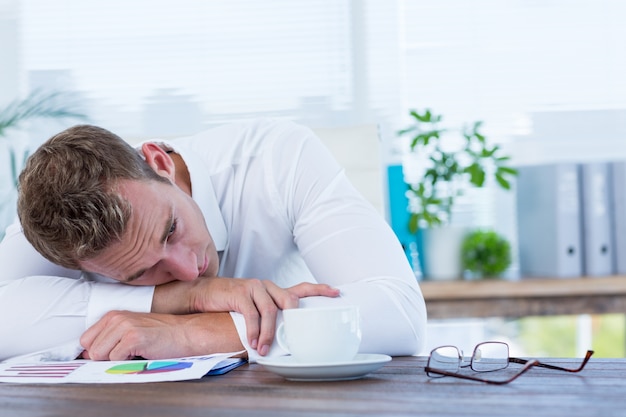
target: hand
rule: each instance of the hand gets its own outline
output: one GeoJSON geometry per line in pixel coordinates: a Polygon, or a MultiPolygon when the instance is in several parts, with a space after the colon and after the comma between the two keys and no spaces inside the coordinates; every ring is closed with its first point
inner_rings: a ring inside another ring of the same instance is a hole
{"type": "Polygon", "coordinates": [[[270,281],[254,279],[243,279],[219,277],[210,278],[199,278],[191,282],[176,281],[157,286],[154,293],[152,307],[152,312],[178,314],[186,314],[198,312],[238,312],[243,315],[246,325],[248,343],[262,355],[267,354],[274,337],[278,309],[297,308],[300,298],[311,296],[322,296],[335,297],[339,295],[339,291],[325,284],[302,283],[286,289],[282,289],[270,281]]]}
{"type": "Polygon", "coordinates": [[[177,315],[150,313],[139,313],[124,311],[113,311],[106,314],[83,334],[80,341],[85,350],[82,357],[95,360],[124,360],[140,357],[148,359],[158,359],[235,351],[239,351],[243,349],[230,315],[226,313],[207,313],[203,314],[177,315]]]}
{"type": "Polygon", "coordinates": [[[241,313],[245,319],[248,342],[253,349],[257,349],[258,353],[263,356],[267,354],[275,334],[277,312],[280,309],[298,308],[300,298],[311,296],[322,296],[335,297],[339,295],[339,291],[325,284],[302,283],[286,289],[282,289],[269,280],[222,278],[217,277],[198,280],[196,288],[193,292],[194,298],[192,305],[195,311],[232,311],[241,313]]]}

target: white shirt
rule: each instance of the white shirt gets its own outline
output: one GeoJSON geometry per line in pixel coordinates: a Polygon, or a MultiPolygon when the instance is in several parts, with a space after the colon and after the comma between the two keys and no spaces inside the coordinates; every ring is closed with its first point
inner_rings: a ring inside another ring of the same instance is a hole
{"type": "MultiPolygon", "coordinates": [[[[220,253],[219,276],[268,279],[285,288],[304,281],[326,283],[342,290],[339,298],[311,297],[300,300],[300,307],[353,304],[359,306],[363,336],[360,352],[409,355],[418,353],[425,341],[426,311],[422,294],[398,240],[383,218],[355,189],[333,157],[311,130],[290,122],[270,120],[259,120],[252,123],[225,125],[190,137],[161,142],[180,153],[190,172],[193,197],[203,212],[209,230],[220,253]]],[[[0,265],[4,266],[0,279],[0,336],[0,359],[45,349],[77,340],[86,329],[109,310],[150,311],[154,286],[139,287],[122,284],[106,278],[63,269],[48,262],[25,240],[18,223],[9,227],[0,248],[0,265]]],[[[237,313],[231,313],[241,339],[252,362],[259,356],[247,344],[243,317],[237,313]]],[[[278,347],[273,346],[269,355],[285,354],[278,347]]]]}

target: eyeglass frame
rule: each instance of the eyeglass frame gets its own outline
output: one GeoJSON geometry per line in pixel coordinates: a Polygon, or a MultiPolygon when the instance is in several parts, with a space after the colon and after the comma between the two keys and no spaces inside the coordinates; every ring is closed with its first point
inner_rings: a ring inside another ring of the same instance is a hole
{"type": "Polygon", "coordinates": [[[587,350],[586,354],[578,368],[572,369],[544,363],[534,360],[518,358],[508,356],[509,347],[507,343],[495,341],[488,341],[477,344],[474,348],[469,365],[462,366],[464,358],[461,351],[458,347],[450,345],[439,346],[431,350],[425,370],[426,374],[432,378],[447,376],[463,379],[498,385],[508,384],[516,379],[535,366],[549,369],[575,373],[582,371],[593,354],[594,350],[587,350]],[[473,367],[473,362],[478,349],[484,344],[501,344],[506,346],[508,359],[506,366],[491,371],[506,369],[509,363],[515,363],[525,365],[516,374],[505,380],[496,380],[486,379],[470,375],[466,375],[430,367],[430,363],[433,353],[438,350],[445,347],[450,347],[456,349],[458,356],[458,367],[469,367],[476,372],[491,372],[488,370],[478,370],[473,367]]]}

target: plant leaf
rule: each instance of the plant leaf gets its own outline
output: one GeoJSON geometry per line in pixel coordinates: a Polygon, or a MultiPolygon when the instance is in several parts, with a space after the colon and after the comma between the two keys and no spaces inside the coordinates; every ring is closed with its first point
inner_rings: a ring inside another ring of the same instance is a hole
{"type": "Polygon", "coordinates": [[[499,173],[504,173],[516,176],[517,174],[518,176],[518,170],[514,168],[503,166],[498,166],[497,171],[499,173]]]}
{"type": "Polygon", "coordinates": [[[477,163],[473,163],[465,169],[465,173],[466,172],[470,174],[470,182],[478,187],[482,187],[485,181],[486,175],[485,171],[481,165],[477,163]]]}
{"type": "Polygon", "coordinates": [[[399,130],[397,133],[397,135],[404,135],[408,133],[410,133],[416,130],[418,128],[415,126],[411,126],[405,129],[399,130]]]}
{"type": "Polygon", "coordinates": [[[70,104],[60,104],[65,101],[69,103],[74,99],[74,95],[69,93],[53,92],[43,92],[40,90],[35,90],[23,100],[16,99],[4,108],[0,110],[0,136],[3,136],[7,129],[16,127],[21,123],[27,120],[37,118],[65,118],[88,119],[85,114],[77,110],[70,104]]]}
{"type": "Polygon", "coordinates": [[[497,173],[495,175],[496,182],[497,181],[502,188],[506,190],[510,190],[511,188],[511,186],[508,180],[505,179],[501,174],[497,173]]]}

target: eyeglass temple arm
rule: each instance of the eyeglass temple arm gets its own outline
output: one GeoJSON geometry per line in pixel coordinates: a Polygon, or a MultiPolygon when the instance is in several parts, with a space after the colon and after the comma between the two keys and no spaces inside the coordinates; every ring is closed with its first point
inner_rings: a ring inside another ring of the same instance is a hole
{"type": "MultiPolygon", "coordinates": [[[[594,352],[593,350],[588,350],[584,359],[579,367],[575,369],[566,368],[553,365],[547,364],[541,362],[537,362],[535,366],[549,369],[570,372],[574,373],[579,372],[584,368],[594,352]]],[[[510,357],[509,360],[510,363],[527,364],[528,360],[517,358],[510,357]]]]}
{"type": "Polygon", "coordinates": [[[502,385],[507,384],[513,381],[530,369],[530,368],[534,366],[539,362],[532,360],[534,361],[527,361],[522,369],[517,373],[508,379],[504,380],[494,380],[484,379],[476,377],[469,375],[459,374],[433,368],[425,367],[426,373],[433,373],[441,375],[454,377],[467,380],[482,382],[495,385],[502,385]]]}

